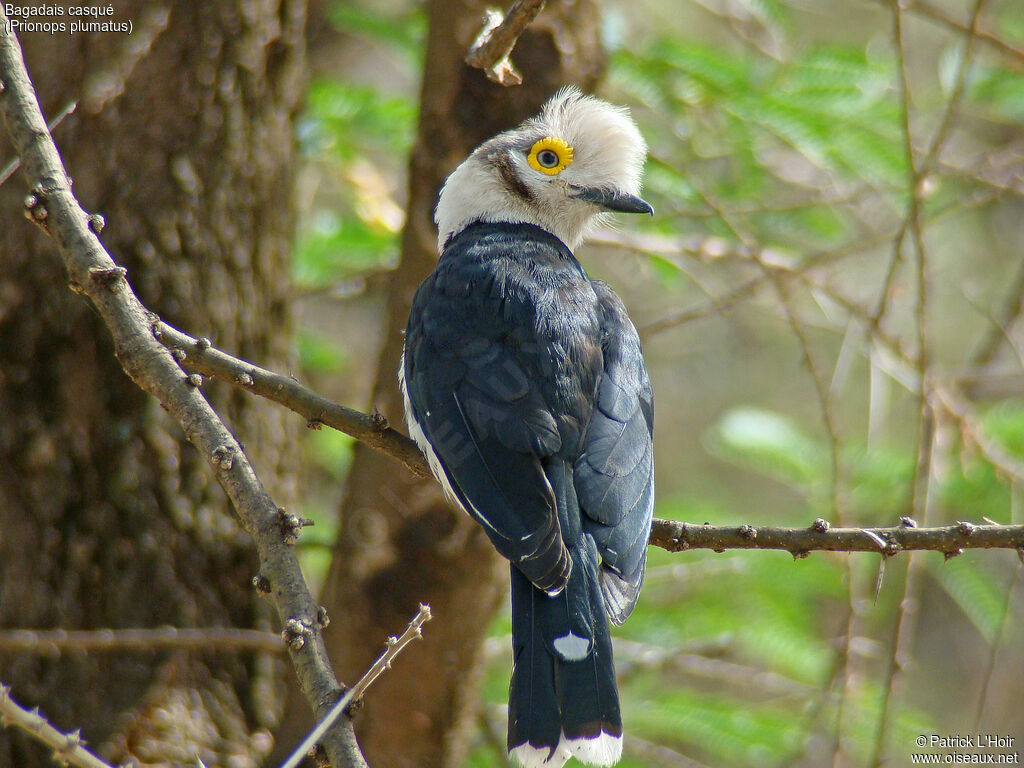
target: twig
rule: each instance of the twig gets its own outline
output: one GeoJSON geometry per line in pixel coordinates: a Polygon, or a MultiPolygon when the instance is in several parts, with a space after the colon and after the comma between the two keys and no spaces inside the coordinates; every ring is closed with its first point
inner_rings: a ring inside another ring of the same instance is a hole
{"type": "Polygon", "coordinates": [[[520,85],[523,79],[511,63],[509,57],[519,37],[542,10],[547,0],[516,0],[503,19],[499,12],[488,11],[483,28],[464,59],[468,65],[484,70],[488,78],[504,86],[520,85]]]}
{"type": "MultiPolygon", "coordinates": [[[[32,190],[26,203],[32,218],[57,243],[73,289],[87,296],[111,333],[116,354],[126,373],[180,423],[186,435],[210,464],[248,533],[253,537],[260,559],[260,579],[266,581],[283,625],[293,630],[289,649],[300,686],[318,716],[339,686],[329,664],[317,616],[318,608],[303,578],[294,547],[282,523],[283,516],[260,481],[239,444],[197,388],[195,378],[183,376],[177,362],[153,334],[154,320],[127,283],[124,268],[116,265],[97,237],[98,219],[87,215],[71,192],[71,184],[43,118],[16,39],[0,5],[0,111],[32,190]]],[[[350,724],[332,730],[325,740],[325,750],[334,766],[366,766],[350,724]]]]}
{"type": "MultiPolygon", "coordinates": [[[[418,476],[429,477],[426,461],[413,441],[393,428],[377,429],[380,418],[337,405],[288,377],[271,372],[227,354],[164,323],[158,325],[160,339],[173,350],[183,350],[175,355],[184,368],[216,378],[284,405],[305,417],[348,433],[401,462],[418,476]]],[[[809,539],[806,529],[740,527],[758,531],[757,538],[747,539],[735,533],[739,528],[700,526],[668,520],[656,520],[649,543],[673,551],[690,548],[731,549],[782,549],[798,554],[817,549],[836,551],[882,551],[878,541],[890,541],[892,531],[904,531],[904,539],[896,538],[902,549],[948,551],[949,540],[936,535],[921,535],[925,530],[948,531],[952,528],[922,529],[867,529],[832,529],[828,534],[839,534],[838,538],[821,537],[809,539]],[[681,541],[674,540],[679,525],[686,533],[681,541]]],[[[955,417],[971,428],[969,432],[988,461],[1011,476],[1024,478],[1024,469],[997,444],[983,435],[970,418],[968,406],[944,388],[940,394],[942,402],[955,417]]],[[[966,547],[1017,548],[1021,543],[1009,526],[998,526],[979,541],[991,543],[967,543],[966,547]]]]}
{"type": "Polygon", "coordinates": [[[865,336],[874,338],[878,333],[883,333],[882,324],[889,306],[888,300],[892,290],[902,258],[902,243],[906,236],[909,220],[904,218],[898,231],[892,239],[891,250],[885,274],[879,288],[877,299],[864,331],[865,336]]]}
{"type": "Polygon", "coordinates": [[[411,642],[422,637],[422,625],[431,619],[431,611],[429,606],[420,603],[418,614],[411,620],[401,637],[388,637],[385,650],[370,667],[360,680],[341,697],[281,766],[281,768],[295,768],[339,717],[354,702],[359,700],[365,692],[391,665],[394,660],[411,642]]]}
{"type": "Polygon", "coordinates": [[[708,768],[707,764],[699,762],[668,747],[644,739],[631,733],[625,744],[625,752],[626,756],[641,764],[658,768],[708,768]]]}
{"type": "MultiPolygon", "coordinates": [[[[753,297],[764,286],[771,282],[770,276],[763,273],[742,283],[723,294],[697,306],[675,310],[664,317],[638,327],[641,338],[645,340],[654,335],[694,321],[722,313],[742,301],[753,297]]],[[[797,276],[852,254],[859,254],[891,239],[897,233],[887,232],[869,241],[859,240],[833,249],[812,253],[788,272],[797,276]]],[[[751,254],[747,250],[744,255],[749,258],[751,254]]]]}
{"type": "Polygon", "coordinates": [[[369,415],[337,404],[312,391],[291,377],[270,371],[230,355],[212,346],[208,340],[194,338],[162,322],[155,329],[156,334],[185,369],[218,379],[276,402],[303,416],[310,428],[318,428],[323,425],[339,430],[398,460],[419,477],[430,477],[430,472],[424,456],[412,440],[389,426],[386,419],[379,414],[369,415]]]}
{"type": "MultiPolygon", "coordinates": [[[[950,16],[942,10],[929,3],[922,0],[913,0],[906,4],[905,11],[942,23],[951,28],[966,32],[970,32],[970,26],[950,16]]],[[[988,30],[978,29],[974,34],[981,40],[1019,59],[1024,60],[1024,50],[1000,38],[988,30]]],[[[892,7],[892,0],[876,0],[881,4],[892,7]]]]}
{"type": "MultiPolygon", "coordinates": [[[[47,123],[47,128],[51,133],[67,117],[74,112],[77,106],[77,101],[71,101],[55,116],[47,123]]],[[[17,171],[21,164],[20,157],[15,157],[0,173],[0,185],[2,185],[17,171]]]]}
{"type": "Polygon", "coordinates": [[[86,749],[79,731],[65,733],[55,728],[39,712],[38,708],[26,710],[11,698],[9,686],[0,684],[0,726],[15,726],[53,750],[53,760],[59,764],[68,764],[81,768],[113,768],[109,764],[101,760],[86,749]]]}
{"type": "Polygon", "coordinates": [[[723,294],[699,305],[676,310],[657,320],[652,321],[639,327],[638,331],[641,337],[645,341],[654,335],[694,321],[721,314],[746,299],[753,297],[768,281],[764,274],[744,282],[723,294]]]}
{"type": "MultiPolygon", "coordinates": [[[[413,441],[391,427],[379,428],[380,417],[364,414],[331,402],[291,378],[264,369],[229,355],[162,322],[158,327],[161,340],[173,350],[183,350],[175,355],[186,369],[216,378],[284,405],[311,421],[322,423],[351,435],[401,462],[418,476],[429,477],[426,461],[413,441]]],[[[901,549],[948,551],[948,539],[920,534],[927,530],[948,531],[952,528],[922,529],[878,528],[862,534],[862,529],[833,529],[829,533],[843,532],[839,539],[807,539],[807,529],[757,528],[758,532],[776,531],[781,538],[769,540],[759,535],[757,539],[738,538],[723,532],[740,530],[736,528],[699,526],[667,520],[656,520],[650,543],[672,551],[689,548],[734,549],[783,549],[797,554],[817,549],[836,551],[881,551],[880,541],[890,541],[890,531],[912,531],[901,549]],[[687,547],[672,539],[674,526],[685,526],[687,547]]],[[[934,390],[945,410],[958,419],[987,460],[1006,474],[1024,480],[1024,468],[997,443],[985,437],[970,416],[968,406],[946,388],[934,390]]],[[[1020,545],[1009,527],[1001,526],[989,531],[991,544],[968,543],[967,547],[991,547],[1016,548],[1020,545]]],[[[910,363],[904,351],[888,336],[875,334],[898,358],[910,363]]],[[[866,312],[840,293],[829,294],[866,321],[866,312]]],[[[762,277],[752,281],[760,285],[769,281],[762,277]]]]}
{"type": "Polygon", "coordinates": [[[75,651],[88,653],[111,652],[134,652],[143,653],[161,650],[255,652],[283,652],[287,648],[279,634],[257,630],[219,627],[193,628],[162,627],[153,629],[43,630],[20,629],[0,631],[0,653],[49,654],[56,652],[75,651]]]}
{"type": "Polygon", "coordinates": [[[614,654],[620,671],[619,678],[620,682],[630,676],[629,668],[646,671],[670,669],[695,677],[737,686],[748,692],[757,690],[758,694],[780,698],[789,697],[809,698],[815,687],[777,673],[698,653],[688,653],[676,648],[668,648],[620,638],[614,638],[614,654]]]}
{"type": "Polygon", "coordinates": [[[721,20],[740,41],[747,44],[766,57],[778,61],[782,58],[781,50],[784,42],[778,39],[771,28],[760,19],[757,14],[749,14],[749,9],[727,2],[714,2],[710,0],[694,0],[698,5],[721,20]],[[758,32],[767,39],[767,43],[758,39],[758,32]],[[752,25],[751,16],[759,23],[752,25]]]}
{"type": "Polygon", "coordinates": [[[996,471],[1005,475],[1017,484],[1024,484],[1024,464],[1000,443],[985,435],[984,431],[972,415],[968,403],[947,387],[936,386],[932,391],[934,404],[957,420],[963,437],[977,448],[980,453],[993,467],[996,471]]]}
{"type": "MultiPolygon", "coordinates": [[[[917,442],[915,467],[911,489],[910,506],[913,516],[928,522],[933,472],[935,421],[928,395],[930,356],[927,316],[928,304],[927,258],[921,222],[921,184],[929,164],[937,157],[952,123],[952,117],[962,92],[962,78],[971,46],[970,40],[960,63],[961,71],[941,124],[925,159],[919,165],[916,157],[910,116],[911,108],[910,86],[904,36],[903,8],[897,2],[892,9],[892,35],[897,58],[898,96],[903,137],[909,198],[903,230],[910,232],[916,255],[916,278],[917,302],[915,310],[917,347],[914,361],[922,383],[918,396],[917,442]]],[[[903,584],[903,593],[894,622],[880,715],[870,765],[879,768],[883,763],[891,726],[891,712],[898,682],[915,628],[919,606],[918,595],[923,567],[920,560],[907,559],[903,584]]],[[[970,36],[974,36],[984,0],[976,0],[970,36]]],[[[903,237],[894,242],[894,264],[900,255],[903,237]]]]}
{"type": "MultiPolygon", "coordinates": [[[[1017,589],[1021,582],[1024,569],[1024,563],[1019,562],[1016,566],[1013,577],[1007,589],[997,629],[990,650],[976,706],[973,732],[979,732],[986,705],[988,699],[999,652],[1005,637],[1005,633],[1017,589]]],[[[1016,483],[1011,486],[1010,514],[1011,522],[1017,519],[1016,510],[1020,489],[1016,483]]]]}
{"type": "Polygon", "coordinates": [[[1024,525],[976,525],[966,522],[934,527],[914,527],[904,526],[865,528],[832,528],[825,520],[817,520],[807,528],[744,525],[738,526],[716,526],[655,519],[650,539],[651,544],[673,552],[700,549],[719,551],[734,549],[762,549],[787,551],[799,559],[812,551],[868,552],[876,554],[894,555],[902,551],[924,550],[944,553],[949,557],[959,555],[963,549],[987,549],[992,548],[1019,549],[1024,547],[1024,525]]]}
{"type": "MultiPolygon", "coordinates": [[[[996,330],[1003,338],[1016,359],[1017,364],[1014,368],[1014,372],[1019,376],[1024,375],[1024,344],[1020,343],[1014,336],[1012,326],[1019,318],[1011,315],[1006,321],[994,315],[985,302],[970,294],[963,285],[957,285],[958,292],[964,299],[977,313],[988,321],[990,329],[996,330]]],[[[989,367],[991,360],[979,364],[972,365],[972,360],[968,358],[968,371],[984,371],[984,367],[989,367]]],[[[991,365],[990,369],[995,369],[996,365],[991,365]]],[[[1024,308],[1024,296],[1021,301],[1024,308]]],[[[982,378],[975,375],[975,380],[982,378]]]]}
{"type": "Polygon", "coordinates": [[[1024,312],[1024,259],[1018,264],[1016,274],[1009,280],[1009,286],[1000,307],[996,309],[988,331],[977,344],[969,357],[969,361],[972,366],[983,366],[994,358],[1002,342],[1011,338],[1009,334],[1011,326],[1024,312]]]}
{"type": "MultiPolygon", "coordinates": [[[[291,378],[266,370],[216,349],[205,339],[196,339],[161,322],[158,327],[160,340],[168,346],[186,369],[216,378],[284,405],[313,422],[322,423],[351,435],[401,462],[418,476],[429,477],[426,462],[413,440],[390,427],[380,428],[381,418],[349,409],[331,402],[291,378]]],[[[740,528],[696,526],[667,520],[656,520],[650,544],[674,551],[689,548],[734,549],[782,549],[798,554],[816,549],[881,552],[880,542],[891,541],[890,531],[912,531],[902,549],[918,549],[948,552],[949,540],[934,536],[921,536],[922,531],[951,529],[867,529],[832,529],[830,533],[841,532],[839,538],[807,538],[807,529],[762,528],[742,527],[760,532],[757,538],[749,539],[726,533],[740,528]],[[673,540],[675,526],[684,526],[686,547],[673,540]],[[774,531],[779,538],[767,539],[760,534],[765,531],[774,531]]],[[[968,406],[944,388],[938,395],[945,408],[962,423],[987,460],[1006,474],[1024,479],[1024,469],[999,444],[984,436],[970,417],[968,406]]],[[[1021,544],[1009,527],[1001,526],[988,532],[987,544],[967,543],[966,547],[991,547],[1016,548],[1021,544]]],[[[895,347],[892,352],[904,360],[905,352],[895,347]]],[[[848,298],[843,304],[849,309],[858,309],[848,298]]],[[[758,278],[759,285],[767,282],[767,278],[758,278]]],[[[894,343],[883,335],[881,341],[894,343]]]]}
{"type": "MultiPolygon", "coordinates": [[[[917,170],[918,179],[925,177],[932,169],[940,154],[953,126],[955,116],[963,97],[966,85],[968,65],[972,57],[979,32],[978,26],[986,0],[975,0],[969,27],[966,32],[962,54],[959,61],[952,91],[944,109],[941,121],[933,137],[932,141],[917,170]]],[[[908,148],[912,138],[907,132],[908,148]]]]}

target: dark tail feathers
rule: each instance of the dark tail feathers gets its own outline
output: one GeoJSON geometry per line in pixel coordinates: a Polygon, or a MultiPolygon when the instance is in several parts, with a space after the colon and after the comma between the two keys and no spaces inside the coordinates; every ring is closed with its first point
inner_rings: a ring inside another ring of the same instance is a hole
{"type": "Polygon", "coordinates": [[[584,533],[577,547],[570,548],[572,571],[565,590],[553,598],[535,587],[515,566],[511,566],[514,665],[511,679],[508,727],[508,751],[525,768],[558,768],[572,756],[589,765],[610,766],[621,757],[622,729],[609,630],[597,572],[600,559],[593,539],[584,533]]]}

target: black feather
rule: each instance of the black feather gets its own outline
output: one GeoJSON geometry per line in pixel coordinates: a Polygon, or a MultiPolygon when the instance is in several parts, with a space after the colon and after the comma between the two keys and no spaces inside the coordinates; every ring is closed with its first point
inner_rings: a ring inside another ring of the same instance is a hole
{"type": "Polygon", "coordinates": [[[529,224],[476,223],[449,239],[436,269],[417,292],[408,324],[403,372],[412,423],[422,431],[454,496],[482,525],[498,551],[512,562],[513,639],[515,664],[510,689],[509,748],[527,744],[554,755],[561,741],[622,735],[608,622],[621,623],[634,606],[643,577],[653,502],[653,398],[636,333],[619,298],[603,283],[590,280],[566,246],[551,234],[529,224]]]}

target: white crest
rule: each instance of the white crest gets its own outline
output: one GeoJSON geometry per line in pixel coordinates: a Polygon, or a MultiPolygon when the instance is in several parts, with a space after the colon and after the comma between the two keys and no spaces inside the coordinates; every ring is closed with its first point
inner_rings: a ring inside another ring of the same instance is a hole
{"type": "Polygon", "coordinates": [[[581,192],[598,191],[612,195],[637,196],[647,146],[626,109],[586,95],[573,86],[559,90],[543,107],[539,115],[481,145],[449,176],[441,192],[435,215],[441,249],[450,237],[475,221],[533,223],[554,234],[574,250],[592,226],[599,221],[605,210],[591,199],[581,199],[581,192]],[[528,158],[532,145],[548,136],[563,140],[572,150],[572,161],[557,174],[545,173],[530,164],[528,158]]]}

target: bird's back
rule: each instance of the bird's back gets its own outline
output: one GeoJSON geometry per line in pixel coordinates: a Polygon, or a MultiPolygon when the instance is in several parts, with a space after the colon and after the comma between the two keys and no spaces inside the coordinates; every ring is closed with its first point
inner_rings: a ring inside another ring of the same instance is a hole
{"type": "Polygon", "coordinates": [[[462,231],[448,243],[433,274],[421,286],[414,300],[406,342],[411,388],[443,397],[445,386],[461,387],[469,421],[478,434],[496,433],[509,449],[530,451],[541,457],[556,455],[574,457],[593,406],[591,401],[602,364],[600,312],[594,287],[577,260],[560,240],[531,224],[477,223],[462,231]]]}

